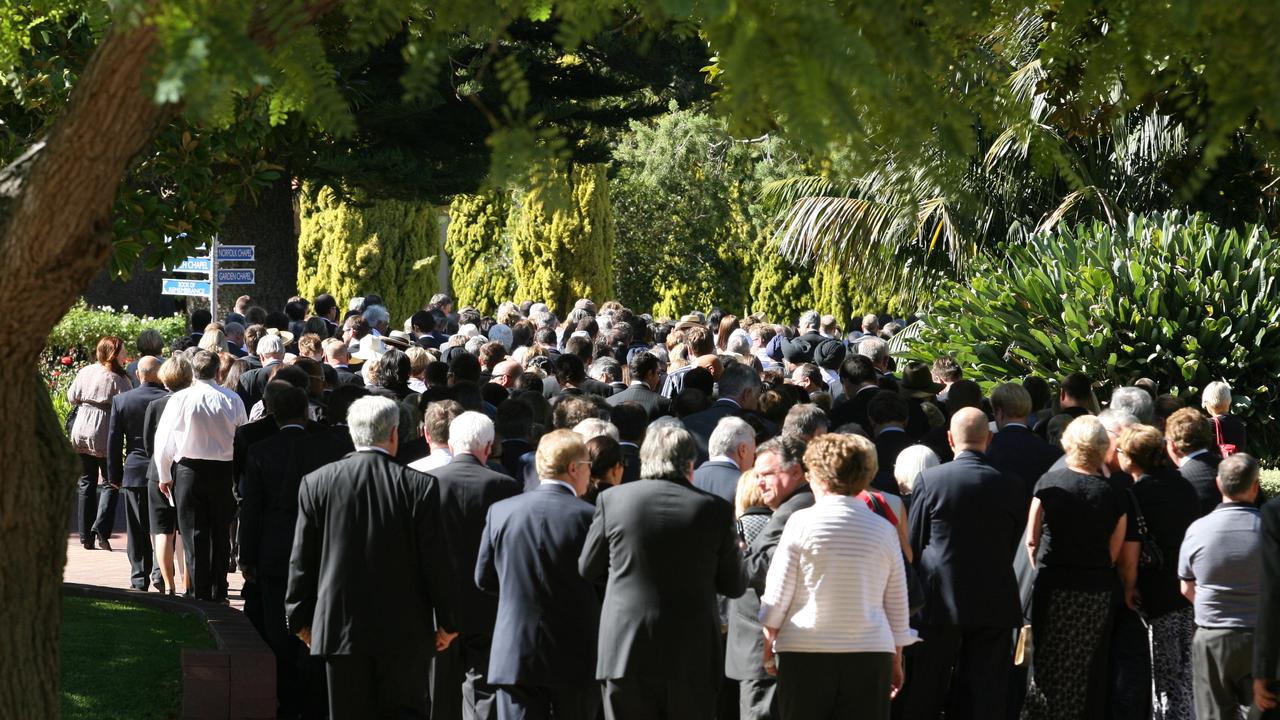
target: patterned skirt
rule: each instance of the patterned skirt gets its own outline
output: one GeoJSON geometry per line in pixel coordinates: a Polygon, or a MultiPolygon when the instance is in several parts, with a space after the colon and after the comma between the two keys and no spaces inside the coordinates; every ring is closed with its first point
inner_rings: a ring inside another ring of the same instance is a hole
{"type": "Polygon", "coordinates": [[[1192,642],[1195,631],[1194,610],[1191,606],[1162,615],[1152,620],[1149,626],[1149,634],[1152,663],[1153,689],[1152,720],[1195,720],[1192,672],[1192,642]]]}
{"type": "Polygon", "coordinates": [[[1034,597],[1032,635],[1034,645],[1032,682],[1021,715],[1024,720],[1091,720],[1096,713],[1106,677],[1105,662],[1111,619],[1111,591],[1091,592],[1037,588],[1034,597]]]}

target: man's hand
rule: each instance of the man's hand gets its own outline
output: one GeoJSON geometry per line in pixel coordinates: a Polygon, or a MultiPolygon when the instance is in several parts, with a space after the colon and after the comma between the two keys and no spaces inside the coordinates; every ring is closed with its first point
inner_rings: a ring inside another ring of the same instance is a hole
{"type": "Polygon", "coordinates": [[[169,482],[159,481],[159,488],[161,493],[167,497],[171,497],[171,493],[172,481],[170,480],[169,482]]]}
{"type": "Polygon", "coordinates": [[[1269,688],[1272,681],[1264,679],[1254,679],[1253,684],[1254,703],[1260,710],[1270,710],[1276,708],[1278,704],[1277,699],[1277,693],[1269,688]]]}
{"type": "Polygon", "coordinates": [[[444,652],[458,636],[458,632],[449,632],[441,627],[436,634],[436,652],[444,652]]]}
{"type": "Polygon", "coordinates": [[[891,679],[891,686],[890,697],[895,698],[900,692],[904,684],[905,679],[902,660],[902,649],[898,647],[893,660],[893,665],[891,679]]]}
{"type": "Polygon", "coordinates": [[[763,632],[765,638],[763,648],[763,665],[767,674],[771,676],[776,676],[778,671],[774,649],[774,644],[778,635],[778,631],[776,628],[764,627],[763,632]]]}
{"type": "Polygon", "coordinates": [[[298,631],[297,635],[309,649],[311,645],[311,635],[310,626],[302,628],[298,631]]]}
{"type": "Polygon", "coordinates": [[[1126,587],[1124,593],[1124,600],[1127,607],[1132,611],[1136,611],[1141,602],[1141,596],[1136,587],[1126,587]]]}

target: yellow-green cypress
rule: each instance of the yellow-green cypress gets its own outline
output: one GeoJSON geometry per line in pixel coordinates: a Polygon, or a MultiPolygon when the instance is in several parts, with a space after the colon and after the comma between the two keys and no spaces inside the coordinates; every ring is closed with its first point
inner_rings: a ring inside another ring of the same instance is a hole
{"type": "Polygon", "coordinates": [[[312,297],[323,292],[331,293],[343,304],[352,297],[375,293],[383,297],[392,316],[392,325],[396,326],[426,303],[437,288],[438,246],[439,226],[437,213],[430,204],[387,200],[364,202],[361,198],[345,199],[329,187],[304,187],[301,204],[301,230],[298,245],[298,289],[303,296],[312,297]]]}
{"type": "Polygon", "coordinates": [[[450,219],[445,247],[450,263],[450,287],[457,307],[473,306],[486,316],[495,312],[498,304],[513,297],[515,288],[510,247],[506,231],[507,202],[504,196],[497,194],[461,195],[454,198],[449,209],[450,219]]]}

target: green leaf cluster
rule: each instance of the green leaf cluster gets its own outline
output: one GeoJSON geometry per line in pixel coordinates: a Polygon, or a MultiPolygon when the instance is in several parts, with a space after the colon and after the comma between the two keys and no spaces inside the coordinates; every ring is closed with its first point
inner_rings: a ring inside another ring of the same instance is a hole
{"type": "Polygon", "coordinates": [[[1099,221],[1036,236],[1028,242],[979,258],[969,281],[952,281],[941,288],[908,355],[926,361],[947,353],[956,357],[968,375],[989,385],[1035,373],[1052,379],[1077,370],[1092,376],[1105,397],[1113,388],[1146,376],[1157,381],[1162,389],[1185,398],[1193,405],[1207,383],[1223,379],[1235,389],[1235,411],[1249,422],[1251,451],[1272,458],[1280,432],[1271,409],[1280,392],[1280,305],[1275,278],[1280,269],[1280,243],[1259,226],[1229,231],[1207,222],[1203,216],[1164,215],[1132,216],[1117,230],[1099,221]]]}
{"type": "Polygon", "coordinates": [[[449,207],[449,223],[445,246],[450,264],[450,286],[456,307],[474,306],[483,314],[490,315],[496,311],[498,304],[514,296],[516,283],[510,244],[506,229],[509,202],[504,194],[490,193],[477,195],[463,195],[455,197],[449,207]]]}
{"type": "Polygon", "coordinates": [[[332,187],[307,185],[301,195],[301,230],[298,243],[298,290],[305,298],[328,292],[342,302],[354,297],[375,293],[383,297],[395,324],[423,307],[437,288],[438,253],[441,219],[434,207],[426,203],[389,200],[370,201],[341,194],[332,187]]]}

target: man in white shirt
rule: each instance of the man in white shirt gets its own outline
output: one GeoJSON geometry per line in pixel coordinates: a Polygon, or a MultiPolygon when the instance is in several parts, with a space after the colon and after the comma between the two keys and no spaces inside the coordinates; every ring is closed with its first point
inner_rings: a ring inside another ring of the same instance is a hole
{"type": "Polygon", "coordinates": [[[198,599],[225,600],[229,555],[229,528],[236,508],[232,492],[234,436],[237,427],[247,422],[244,404],[236,393],[217,384],[216,375],[220,362],[216,354],[201,350],[192,357],[196,383],[172,396],[157,426],[155,441],[155,460],[161,491],[176,505],[179,530],[183,535],[189,575],[188,592],[198,599]]]}
{"type": "Polygon", "coordinates": [[[424,428],[430,452],[427,456],[414,461],[408,466],[415,470],[429,473],[448,464],[452,459],[453,455],[449,446],[449,427],[453,420],[464,412],[462,406],[454,400],[432,402],[427,407],[424,417],[424,428]]]}

